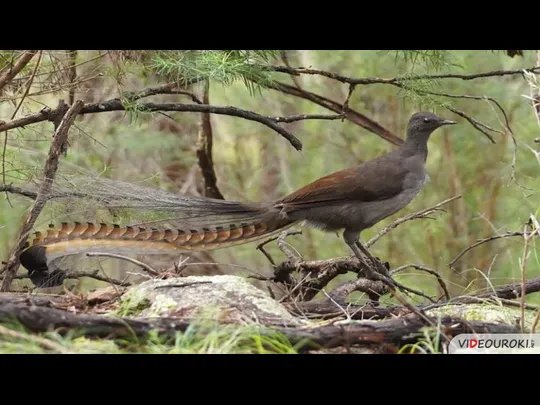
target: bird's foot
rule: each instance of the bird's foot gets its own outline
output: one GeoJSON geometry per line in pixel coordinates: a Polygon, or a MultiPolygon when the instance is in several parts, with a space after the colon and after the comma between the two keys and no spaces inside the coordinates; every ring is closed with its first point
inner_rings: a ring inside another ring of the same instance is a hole
{"type": "Polygon", "coordinates": [[[370,260],[374,268],[378,271],[385,275],[389,277],[390,276],[389,271],[390,273],[390,263],[387,261],[383,262],[380,258],[376,257],[373,257],[373,260],[370,260]]]}

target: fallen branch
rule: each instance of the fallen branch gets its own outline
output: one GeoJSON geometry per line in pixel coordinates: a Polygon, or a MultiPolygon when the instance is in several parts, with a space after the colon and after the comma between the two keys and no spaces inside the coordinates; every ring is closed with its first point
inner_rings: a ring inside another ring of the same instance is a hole
{"type": "MultiPolygon", "coordinates": [[[[522,283],[509,284],[498,287],[493,291],[484,293],[474,294],[473,297],[480,298],[491,298],[496,297],[506,299],[514,299],[521,298],[522,290],[524,289],[525,296],[526,295],[540,291],[540,276],[529,280],[525,282],[522,287],[522,283]]],[[[452,299],[452,303],[458,302],[461,303],[467,303],[468,296],[463,296],[452,299]]]]}
{"type": "MultiPolygon", "coordinates": [[[[16,320],[33,332],[43,332],[54,330],[62,334],[69,332],[108,338],[123,338],[146,337],[150,332],[173,337],[177,331],[185,331],[188,327],[196,328],[196,324],[186,320],[175,318],[126,318],[75,313],[53,308],[31,306],[4,301],[0,297],[0,322],[10,322],[16,320]]],[[[264,335],[278,332],[284,335],[292,344],[303,343],[300,350],[304,351],[314,348],[313,345],[328,348],[346,345],[391,344],[399,347],[408,343],[414,343],[424,336],[421,330],[425,327],[425,322],[414,315],[408,315],[397,318],[379,321],[355,321],[344,324],[337,324],[307,328],[259,327],[259,333],[264,335]]],[[[516,333],[520,329],[512,325],[477,322],[468,322],[458,318],[446,317],[439,320],[441,335],[445,340],[462,333],[516,333]]]]}

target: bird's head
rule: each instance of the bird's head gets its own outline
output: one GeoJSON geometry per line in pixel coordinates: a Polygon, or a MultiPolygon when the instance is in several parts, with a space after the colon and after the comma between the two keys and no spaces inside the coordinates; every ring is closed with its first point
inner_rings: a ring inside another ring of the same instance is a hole
{"type": "Polygon", "coordinates": [[[413,114],[409,120],[407,131],[407,135],[410,139],[410,137],[420,136],[424,137],[428,136],[435,130],[440,127],[444,125],[451,125],[457,123],[454,121],[444,119],[432,113],[428,112],[418,112],[413,114]]]}

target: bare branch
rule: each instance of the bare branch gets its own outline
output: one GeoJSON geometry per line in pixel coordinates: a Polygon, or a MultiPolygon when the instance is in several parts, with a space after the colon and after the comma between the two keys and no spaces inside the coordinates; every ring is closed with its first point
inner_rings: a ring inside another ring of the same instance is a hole
{"type": "MultiPolygon", "coordinates": [[[[125,99],[131,102],[137,101],[142,98],[148,97],[153,95],[166,94],[180,94],[189,95],[192,99],[192,100],[198,104],[203,104],[199,98],[194,94],[188,91],[184,88],[179,88],[177,83],[171,82],[159,86],[146,88],[142,90],[135,92],[128,92],[123,95],[125,99]]],[[[199,81],[199,79],[194,79],[185,84],[187,85],[193,84],[199,81]]]]}
{"type": "Polygon", "coordinates": [[[488,77],[512,75],[521,75],[525,70],[533,73],[540,71],[540,66],[533,67],[529,69],[511,70],[501,70],[485,72],[467,75],[461,74],[448,74],[428,75],[430,74],[387,78],[379,78],[375,77],[367,78],[353,78],[323,70],[306,68],[293,68],[282,66],[272,66],[256,65],[264,70],[286,73],[293,75],[299,75],[303,74],[314,75],[319,75],[344,83],[355,85],[386,84],[391,84],[408,81],[431,79],[452,79],[471,80],[488,77]]]}
{"type": "MultiPolygon", "coordinates": [[[[22,96],[20,101],[16,107],[10,119],[14,119],[22,105],[28,94],[33,83],[36,74],[41,62],[42,56],[42,51],[40,51],[38,59],[35,67],[30,77],[26,88],[22,96]]],[[[7,147],[7,141],[8,133],[9,132],[5,131],[3,147],[2,154],[2,180],[5,185],[6,182],[6,172],[5,167],[7,147]]]]}
{"type": "MultiPolygon", "coordinates": [[[[275,236],[265,240],[256,246],[256,250],[260,250],[267,258],[274,267],[275,263],[271,256],[268,254],[264,248],[265,245],[279,238],[279,236],[275,236]]],[[[302,234],[302,231],[294,230],[287,230],[285,232],[287,236],[302,234]]]]}
{"type": "Polygon", "coordinates": [[[342,114],[333,115],[323,114],[302,114],[298,115],[295,115],[283,117],[268,117],[276,122],[280,122],[289,123],[304,120],[318,119],[325,120],[333,120],[340,119],[346,117],[342,114]]]}
{"type": "Polygon", "coordinates": [[[14,65],[14,66],[6,70],[0,77],[0,90],[2,90],[5,86],[8,83],[29,63],[32,58],[37,52],[37,50],[30,50],[24,52],[14,65]]]}
{"type": "Polygon", "coordinates": [[[469,246],[462,251],[449,263],[448,262],[448,266],[451,267],[466,253],[470,250],[482,244],[495,240],[503,238],[519,236],[524,236],[524,232],[508,232],[500,235],[494,235],[487,238],[481,239],[475,243],[469,246]]]}
{"type": "Polygon", "coordinates": [[[68,50],[66,52],[69,59],[69,82],[73,86],[70,86],[69,91],[69,95],[68,102],[71,106],[74,102],[75,96],[75,87],[73,84],[77,78],[76,59],[77,61],[78,51],[76,50],[68,50]]]}
{"type": "Polygon", "coordinates": [[[21,195],[28,197],[32,199],[36,199],[37,197],[37,192],[31,191],[32,190],[27,190],[17,187],[11,185],[3,184],[5,185],[0,185],[0,192],[8,192],[21,195]]]}
{"type": "Polygon", "coordinates": [[[501,132],[484,124],[469,116],[469,115],[462,111],[450,106],[445,106],[445,108],[454,113],[466,119],[476,129],[481,132],[488,137],[488,138],[492,143],[496,143],[491,134],[482,128],[484,128],[497,133],[501,133],[501,132]]]}
{"type": "Polygon", "coordinates": [[[58,167],[58,162],[61,151],[67,143],[69,129],[84,103],[79,100],[66,112],[55,131],[44,170],[44,180],[38,190],[36,199],[31,209],[26,218],[17,238],[17,243],[10,255],[7,263],[4,269],[4,277],[0,291],[9,291],[12,280],[19,265],[19,255],[26,243],[27,234],[31,229],[44,206],[58,167]]]}
{"type": "Polygon", "coordinates": [[[404,217],[398,219],[384,228],[375,236],[365,243],[366,247],[370,247],[372,245],[385,235],[398,226],[405,222],[416,219],[425,218],[432,213],[436,211],[440,211],[440,207],[449,203],[462,197],[461,195],[457,195],[439,203],[434,206],[425,209],[404,217]]]}
{"type": "MultiPolygon", "coordinates": [[[[332,111],[340,115],[344,113],[342,104],[319,95],[278,81],[274,81],[266,86],[266,87],[310,101],[332,111]]],[[[383,127],[377,122],[354,110],[348,109],[344,115],[346,119],[375,134],[393,144],[400,146],[404,141],[383,127]]]]}
{"type": "Polygon", "coordinates": [[[450,301],[450,295],[447,288],[446,284],[442,278],[438,273],[438,272],[425,266],[416,264],[408,264],[399,267],[391,271],[391,275],[396,274],[408,268],[414,268],[420,271],[426,272],[435,276],[444,293],[445,298],[450,301]]]}
{"type": "MultiPolygon", "coordinates": [[[[249,111],[234,107],[227,107],[193,104],[162,104],[150,103],[138,103],[131,106],[139,111],[151,112],[166,111],[209,113],[233,116],[261,123],[277,132],[290,142],[293,147],[298,150],[302,150],[302,143],[291,133],[278,124],[275,118],[265,116],[249,111]]],[[[39,113],[5,123],[0,125],[0,131],[21,127],[34,123],[50,120],[51,115],[55,114],[55,110],[46,109],[42,109],[39,113]]],[[[115,111],[125,111],[126,109],[120,99],[112,99],[107,101],[99,103],[86,104],[81,110],[79,114],[85,114],[115,111]]],[[[285,116],[282,121],[286,120],[285,116]]]]}
{"type": "Polygon", "coordinates": [[[159,276],[160,272],[157,271],[150,266],[138,260],[125,256],[117,254],[109,253],[89,252],[85,254],[90,257],[107,257],[114,258],[127,261],[137,265],[150,274],[154,276],[159,276]]]}
{"type": "MultiPolygon", "coordinates": [[[[79,279],[84,277],[91,278],[96,280],[105,282],[120,286],[127,287],[131,286],[132,283],[125,281],[118,280],[105,276],[99,274],[100,270],[96,269],[96,270],[90,272],[74,271],[69,271],[64,278],[67,279],[79,279]]],[[[12,279],[29,279],[29,277],[26,273],[25,275],[15,275],[12,279]]]]}
{"type": "Polygon", "coordinates": [[[360,291],[365,293],[373,300],[372,295],[382,296],[385,292],[385,288],[383,283],[379,281],[375,281],[362,278],[358,278],[358,279],[346,282],[338,286],[332,290],[329,294],[329,296],[337,301],[343,302],[352,292],[356,291],[360,291]]]}
{"type": "MultiPolygon", "coordinates": [[[[513,136],[513,132],[511,129],[508,117],[506,112],[498,101],[492,97],[486,96],[460,95],[439,92],[416,89],[413,90],[419,94],[431,95],[448,98],[463,99],[467,99],[488,101],[494,104],[499,110],[503,115],[505,121],[505,125],[508,130],[513,136]]],[[[484,124],[480,123],[467,115],[461,111],[457,112],[445,105],[444,107],[449,110],[465,118],[478,130],[478,128],[473,124],[481,125],[487,128],[490,128],[484,124]]],[[[401,83],[394,83],[393,85],[400,88],[406,89],[410,89],[410,87],[401,83]]],[[[492,130],[499,133],[501,132],[493,129],[492,130]]],[[[494,143],[493,139],[489,139],[494,143]]]]}

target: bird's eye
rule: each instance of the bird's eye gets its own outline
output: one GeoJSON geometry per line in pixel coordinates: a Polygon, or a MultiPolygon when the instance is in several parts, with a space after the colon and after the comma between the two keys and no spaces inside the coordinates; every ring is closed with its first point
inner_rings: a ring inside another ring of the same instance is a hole
{"type": "Polygon", "coordinates": [[[429,118],[425,118],[422,120],[426,123],[429,123],[430,121],[430,119],[429,118]]]}

